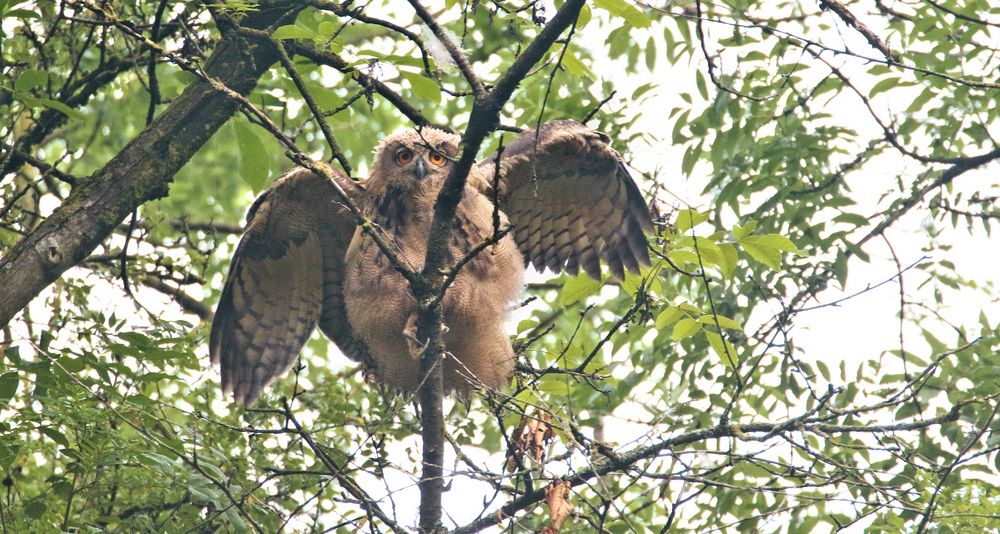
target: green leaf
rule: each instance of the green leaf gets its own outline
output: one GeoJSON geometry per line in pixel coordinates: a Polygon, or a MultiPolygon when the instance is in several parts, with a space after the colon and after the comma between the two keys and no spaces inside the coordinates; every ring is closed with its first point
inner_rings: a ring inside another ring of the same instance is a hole
{"type": "Polygon", "coordinates": [[[541,391],[550,395],[559,397],[568,395],[573,392],[574,386],[570,383],[568,383],[565,377],[554,375],[544,375],[538,383],[538,389],[541,391]]]}
{"type": "Polygon", "coordinates": [[[602,286],[601,282],[593,279],[585,274],[581,274],[575,277],[567,279],[562,288],[559,301],[562,306],[568,306],[584,299],[589,296],[594,294],[599,291],[602,286]]]}
{"type": "Polygon", "coordinates": [[[679,210],[675,221],[675,225],[678,233],[684,233],[689,229],[709,219],[709,217],[707,213],[698,212],[697,210],[689,209],[679,210]]]}
{"type": "Polygon", "coordinates": [[[742,240],[745,236],[749,234],[757,227],[758,223],[756,220],[749,220],[746,225],[742,226],[738,225],[734,225],[733,232],[734,238],[738,241],[742,240]]]}
{"type": "Polygon", "coordinates": [[[12,463],[16,460],[21,447],[21,445],[19,444],[8,445],[0,444],[0,467],[6,469],[10,467],[12,463]]]}
{"type": "Polygon", "coordinates": [[[775,270],[780,269],[781,255],[781,251],[800,253],[791,240],[784,236],[776,234],[770,234],[761,236],[747,236],[738,242],[750,256],[775,270]]]}
{"type": "Polygon", "coordinates": [[[680,309],[690,314],[694,314],[699,315],[703,314],[703,311],[697,306],[688,302],[681,302],[678,306],[680,309]]]}
{"type": "Polygon", "coordinates": [[[657,52],[655,39],[651,36],[647,41],[645,47],[645,58],[644,58],[647,69],[654,71],[656,60],[658,56],[657,52]]]}
{"type": "Polygon", "coordinates": [[[589,6],[586,4],[584,4],[581,9],[577,18],[576,26],[578,31],[585,27],[589,22],[592,18],[592,13],[589,6]]]}
{"type": "Polygon", "coordinates": [[[156,469],[165,474],[169,474],[175,471],[176,466],[173,460],[159,453],[151,451],[146,451],[139,455],[138,459],[142,464],[156,469]]]}
{"type": "Polygon", "coordinates": [[[320,108],[325,111],[330,111],[343,105],[346,101],[332,90],[318,83],[307,83],[307,89],[309,93],[320,108]]]}
{"type": "Polygon", "coordinates": [[[704,332],[713,350],[720,358],[726,366],[734,371],[739,360],[735,348],[727,339],[723,339],[719,334],[709,331],[704,332]]]}
{"type": "Polygon", "coordinates": [[[718,264],[722,272],[723,277],[730,278],[738,263],[738,253],[736,249],[733,245],[723,243],[718,245],[719,250],[722,255],[722,260],[718,264]]]}
{"type": "Polygon", "coordinates": [[[685,264],[698,265],[698,261],[697,256],[694,252],[686,250],[679,250],[676,249],[668,251],[667,256],[673,263],[683,267],[685,264]]]}
{"type": "Polygon", "coordinates": [[[836,258],[833,264],[833,272],[838,282],[842,288],[845,286],[848,273],[847,257],[843,250],[838,250],[836,258]]]}
{"type": "Polygon", "coordinates": [[[614,16],[623,18],[628,24],[634,28],[645,28],[651,26],[651,21],[647,15],[629,3],[624,0],[595,0],[594,6],[607,11],[614,16]]]}
{"type": "Polygon", "coordinates": [[[740,241],[740,243],[744,250],[752,257],[774,270],[779,270],[780,266],[781,256],[780,251],[772,247],[761,245],[758,241],[752,240],[752,236],[740,241]]]}
{"type": "Polygon", "coordinates": [[[637,274],[627,270],[624,278],[621,282],[620,287],[630,295],[634,297],[641,287],[648,289],[655,287],[656,275],[660,268],[659,266],[655,265],[654,266],[641,268],[639,273],[637,274]]]}
{"type": "Polygon", "coordinates": [[[286,25],[276,28],[272,34],[273,39],[283,40],[296,39],[317,40],[322,39],[321,35],[306,27],[293,24],[291,25],[286,25]]]}
{"type": "Polygon", "coordinates": [[[78,119],[83,119],[84,115],[80,112],[59,101],[51,99],[34,97],[22,92],[14,92],[14,98],[24,103],[29,107],[33,108],[42,107],[46,107],[54,109],[61,112],[71,118],[78,119]]]}
{"type": "Polygon", "coordinates": [[[11,371],[0,376],[0,406],[5,406],[16,393],[19,383],[18,373],[15,371],[11,371]]]}
{"type": "Polygon", "coordinates": [[[329,38],[333,36],[339,26],[328,20],[324,20],[317,25],[317,30],[319,35],[324,38],[329,38]]]}
{"type": "Polygon", "coordinates": [[[789,238],[779,234],[766,234],[768,235],[759,236],[759,243],[769,246],[776,249],[788,252],[799,253],[800,251],[789,238]]]}
{"type": "Polygon", "coordinates": [[[674,327],[672,334],[673,339],[680,340],[694,335],[702,329],[702,325],[693,319],[689,318],[684,318],[677,322],[677,323],[674,327]]]}
{"type": "Polygon", "coordinates": [[[147,336],[139,332],[131,331],[127,332],[118,333],[118,337],[132,345],[143,348],[153,346],[155,343],[147,336]]]}
{"type": "MultiPolygon", "coordinates": [[[[358,65],[369,62],[367,58],[373,58],[387,62],[397,67],[405,66],[423,69],[423,61],[420,57],[396,54],[387,54],[378,50],[368,49],[364,49],[356,51],[356,56],[362,59],[354,65],[358,65]]],[[[404,75],[407,73],[400,73],[404,75]]]]}
{"type": "Polygon", "coordinates": [[[899,85],[899,78],[895,77],[890,77],[881,80],[873,86],[869,93],[869,97],[873,97],[880,93],[887,91],[896,87],[899,85]]]}
{"type": "Polygon", "coordinates": [[[45,98],[37,98],[36,100],[42,105],[59,111],[71,118],[78,119],[84,119],[84,114],[68,106],[62,102],[56,100],[45,98]]]}
{"type": "Polygon", "coordinates": [[[596,79],[597,77],[593,71],[574,54],[571,50],[569,50],[562,56],[562,64],[570,74],[579,77],[583,77],[585,76],[591,79],[596,79]]]}
{"type": "Polygon", "coordinates": [[[696,86],[703,100],[708,100],[708,95],[707,84],[701,70],[696,70],[696,86]]]}
{"type": "Polygon", "coordinates": [[[239,152],[240,172],[243,179],[255,194],[263,190],[267,184],[269,174],[267,152],[264,144],[253,127],[240,118],[233,123],[239,152]]]}
{"type": "Polygon", "coordinates": [[[250,530],[242,516],[238,512],[235,507],[231,506],[227,507],[223,515],[237,533],[249,532],[250,530]]]}
{"type": "Polygon", "coordinates": [[[27,19],[31,18],[38,19],[42,19],[42,16],[38,13],[34,11],[26,9],[11,9],[3,14],[3,18],[14,17],[12,18],[27,19]]]}
{"type": "Polygon", "coordinates": [[[521,321],[517,324],[516,331],[519,334],[534,328],[540,324],[537,320],[531,319],[526,319],[521,321]]]}
{"type": "Polygon", "coordinates": [[[860,227],[868,225],[868,219],[862,215],[851,213],[843,213],[833,218],[833,222],[840,222],[860,227]]]}
{"type": "Polygon", "coordinates": [[[659,330],[675,322],[684,316],[684,312],[680,309],[669,305],[658,314],[655,320],[655,328],[659,330]]]}
{"type": "Polygon", "coordinates": [[[47,436],[51,439],[56,443],[64,447],[68,447],[69,443],[65,435],[60,432],[52,427],[42,427],[38,429],[42,434],[47,436]]]}
{"type": "Polygon", "coordinates": [[[694,166],[698,161],[701,156],[704,139],[696,145],[689,146],[686,150],[682,158],[682,164],[681,168],[682,172],[685,176],[690,176],[694,166]]]}
{"type": "Polygon", "coordinates": [[[422,99],[437,103],[441,100],[441,90],[437,82],[421,75],[416,73],[404,71],[400,71],[400,74],[408,81],[415,96],[422,99]]]}
{"type": "Polygon", "coordinates": [[[14,90],[18,92],[25,92],[42,85],[47,81],[48,77],[47,73],[34,69],[26,69],[17,79],[14,83],[14,90]]]}
{"type": "Polygon", "coordinates": [[[25,505],[23,509],[26,516],[32,519],[40,519],[47,509],[47,505],[41,500],[36,499],[29,502],[25,505]]]}
{"type": "Polygon", "coordinates": [[[734,320],[724,315],[719,315],[705,314],[698,318],[699,323],[715,326],[718,321],[718,325],[723,328],[733,329],[742,331],[742,326],[734,320]]]}

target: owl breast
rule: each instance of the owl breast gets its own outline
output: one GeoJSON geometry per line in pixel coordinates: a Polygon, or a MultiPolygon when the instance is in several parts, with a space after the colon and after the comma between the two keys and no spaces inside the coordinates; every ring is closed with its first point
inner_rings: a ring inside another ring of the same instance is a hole
{"type": "MultiPolygon", "coordinates": [[[[443,301],[444,320],[448,330],[445,335],[446,359],[444,376],[446,389],[465,395],[477,387],[502,388],[508,384],[514,365],[514,354],[504,327],[512,302],[520,293],[523,283],[524,260],[512,237],[508,234],[496,244],[483,249],[465,265],[446,292],[443,301]]],[[[358,228],[346,255],[345,301],[349,324],[365,342],[376,365],[375,373],[381,381],[394,388],[410,392],[415,391],[419,384],[418,362],[408,347],[404,332],[418,308],[408,284],[370,237],[358,228]]],[[[422,266],[430,224],[431,212],[410,204],[394,206],[392,201],[375,202],[374,207],[393,207],[392,212],[373,211],[371,217],[393,241],[401,258],[414,268],[422,266]],[[395,216],[405,212],[405,219],[395,216]]],[[[493,233],[493,204],[476,190],[468,188],[459,204],[450,241],[448,264],[454,264],[493,233]]],[[[502,217],[501,226],[507,223],[502,217]]]]}

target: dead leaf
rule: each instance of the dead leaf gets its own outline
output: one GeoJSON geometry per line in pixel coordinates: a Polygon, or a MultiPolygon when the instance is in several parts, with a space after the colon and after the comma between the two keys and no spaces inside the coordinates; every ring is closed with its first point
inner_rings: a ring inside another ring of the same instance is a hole
{"type": "Polygon", "coordinates": [[[536,411],[532,414],[523,416],[510,437],[510,446],[507,453],[506,472],[514,472],[519,469],[525,453],[539,464],[544,464],[546,446],[555,436],[551,423],[552,417],[550,413],[536,411]]]}
{"type": "Polygon", "coordinates": [[[545,490],[546,503],[549,511],[550,523],[541,530],[545,534],[553,534],[559,532],[563,524],[570,515],[573,510],[573,506],[568,500],[571,486],[568,481],[558,480],[549,484],[545,490]]]}

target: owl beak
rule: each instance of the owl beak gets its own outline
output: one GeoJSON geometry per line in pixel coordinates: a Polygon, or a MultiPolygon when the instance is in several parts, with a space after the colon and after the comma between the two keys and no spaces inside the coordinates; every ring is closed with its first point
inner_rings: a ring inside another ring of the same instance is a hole
{"type": "Polygon", "coordinates": [[[425,165],[423,158],[418,157],[416,161],[412,172],[418,180],[422,180],[426,176],[427,172],[427,168],[425,165]]]}

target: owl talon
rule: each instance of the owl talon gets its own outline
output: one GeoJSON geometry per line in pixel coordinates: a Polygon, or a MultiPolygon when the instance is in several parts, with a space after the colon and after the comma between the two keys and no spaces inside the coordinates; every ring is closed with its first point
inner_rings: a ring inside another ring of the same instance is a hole
{"type": "MultiPolygon", "coordinates": [[[[408,319],[402,333],[406,341],[409,354],[415,361],[419,361],[428,346],[427,340],[420,341],[417,336],[417,316],[414,312],[408,319]]],[[[440,330],[442,336],[447,333],[450,329],[442,322],[440,330]]]]}

